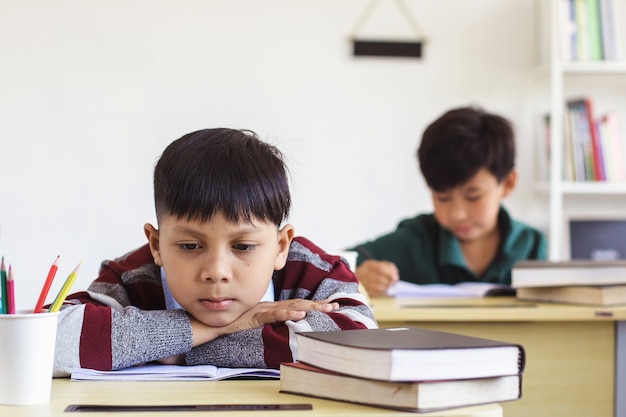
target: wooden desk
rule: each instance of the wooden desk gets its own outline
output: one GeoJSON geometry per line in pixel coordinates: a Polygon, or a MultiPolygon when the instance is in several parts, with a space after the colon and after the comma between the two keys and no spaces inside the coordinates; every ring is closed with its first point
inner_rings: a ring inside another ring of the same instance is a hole
{"type": "Polygon", "coordinates": [[[522,302],[512,297],[495,297],[470,299],[416,299],[372,298],[371,302],[380,327],[396,327],[409,325],[517,343],[524,346],[527,360],[523,378],[523,394],[521,400],[501,404],[507,417],[530,416],[571,417],[576,416],[611,417],[615,414],[616,344],[616,329],[620,320],[626,320],[626,306],[610,308],[522,302]]]}
{"type": "Polygon", "coordinates": [[[155,415],[159,417],[176,416],[198,417],[203,415],[213,417],[234,417],[246,414],[253,417],[332,416],[411,416],[422,415],[432,417],[503,417],[502,408],[497,404],[493,404],[446,411],[437,413],[415,414],[288,394],[279,393],[279,380],[236,381],[232,380],[218,381],[162,382],[129,382],[95,381],[73,382],[67,379],[53,379],[52,398],[50,404],[38,406],[0,406],[0,416],[15,417],[50,417],[61,416],[68,417],[86,415],[100,416],[104,413],[64,413],[63,411],[69,404],[118,404],[128,405],[163,404],[169,405],[210,404],[280,404],[301,403],[312,404],[313,410],[291,411],[234,411],[133,413],[119,412],[105,414],[113,416],[151,416],[155,415]]]}

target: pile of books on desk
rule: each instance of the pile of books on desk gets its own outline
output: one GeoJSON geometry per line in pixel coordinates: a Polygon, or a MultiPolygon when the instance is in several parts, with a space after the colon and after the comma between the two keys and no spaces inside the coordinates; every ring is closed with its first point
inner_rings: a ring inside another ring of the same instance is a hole
{"type": "Polygon", "coordinates": [[[626,261],[618,261],[567,260],[569,261],[520,261],[513,266],[512,273],[512,285],[516,290],[517,298],[522,300],[605,306],[613,305],[626,304],[626,261]]]}
{"type": "Polygon", "coordinates": [[[401,328],[350,330],[331,332],[306,332],[297,334],[298,362],[281,364],[280,389],[283,392],[395,409],[424,412],[521,399],[522,373],[525,363],[525,353],[522,345],[412,327],[401,328]]]}

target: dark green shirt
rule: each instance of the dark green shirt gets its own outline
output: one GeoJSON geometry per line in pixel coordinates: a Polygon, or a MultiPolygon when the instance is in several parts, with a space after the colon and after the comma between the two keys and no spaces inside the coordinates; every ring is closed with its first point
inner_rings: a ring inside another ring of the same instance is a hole
{"type": "Polygon", "coordinates": [[[547,242],[542,232],[511,218],[502,206],[498,216],[498,226],[501,230],[502,242],[498,252],[482,276],[478,276],[468,268],[463,256],[458,239],[451,233],[439,225],[433,214],[423,214],[413,218],[401,221],[395,231],[350,249],[359,251],[358,265],[370,257],[395,263],[399,270],[401,280],[421,284],[441,283],[452,284],[467,281],[476,281],[511,284],[511,269],[516,261],[524,259],[546,259],[547,242]]]}

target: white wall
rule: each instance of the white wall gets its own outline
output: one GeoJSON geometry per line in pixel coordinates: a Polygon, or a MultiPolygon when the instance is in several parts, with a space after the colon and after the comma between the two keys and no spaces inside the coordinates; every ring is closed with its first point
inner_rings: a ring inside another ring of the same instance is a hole
{"type": "Polygon", "coordinates": [[[83,266],[74,290],[84,289],[96,275],[100,260],[119,255],[144,243],[142,224],[154,221],[151,184],[152,168],[166,144],[184,134],[202,128],[220,126],[250,128],[284,151],[292,172],[294,205],[291,219],[296,231],[328,249],[338,249],[390,230],[401,219],[431,208],[429,195],[420,177],[414,155],[424,126],[449,108],[474,103],[509,117],[517,127],[521,179],[517,190],[506,203],[518,218],[542,227],[547,214],[533,191],[535,112],[532,97],[534,55],[533,0],[405,0],[428,38],[424,60],[352,58],[348,36],[367,0],[107,0],[29,0],[0,0],[0,241],[0,252],[12,263],[16,275],[18,308],[32,307],[51,261],[60,253],[62,264],[51,297],[74,266],[82,260],[83,266]]]}

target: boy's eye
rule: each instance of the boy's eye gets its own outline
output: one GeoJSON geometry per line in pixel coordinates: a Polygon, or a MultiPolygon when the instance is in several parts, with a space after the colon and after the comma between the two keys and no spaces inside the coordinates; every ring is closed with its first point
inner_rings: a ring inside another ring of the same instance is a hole
{"type": "Polygon", "coordinates": [[[446,195],[435,195],[436,200],[440,202],[446,202],[450,200],[450,197],[446,195]]]}
{"type": "Polygon", "coordinates": [[[190,251],[198,249],[200,246],[199,244],[193,243],[181,243],[183,244],[179,244],[179,247],[184,250],[186,251],[190,251]]]}
{"type": "Polygon", "coordinates": [[[477,201],[481,199],[481,195],[470,195],[466,196],[466,198],[468,201],[473,202],[477,201]]]}
{"type": "Polygon", "coordinates": [[[246,251],[250,251],[256,248],[256,245],[248,244],[234,244],[233,247],[235,250],[244,252],[246,251]]]}

